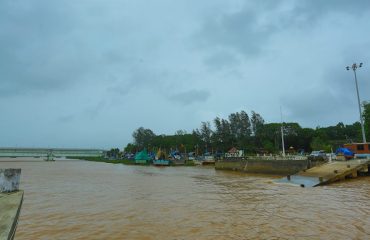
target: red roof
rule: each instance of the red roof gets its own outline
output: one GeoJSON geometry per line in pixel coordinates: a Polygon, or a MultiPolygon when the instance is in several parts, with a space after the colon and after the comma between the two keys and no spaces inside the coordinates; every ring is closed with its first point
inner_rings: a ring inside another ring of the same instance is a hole
{"type": "Polygon", "coordinates": [[[236,153],[239,151],[234,147],[232,148],[227,152],[230,153],[236,153]]]}

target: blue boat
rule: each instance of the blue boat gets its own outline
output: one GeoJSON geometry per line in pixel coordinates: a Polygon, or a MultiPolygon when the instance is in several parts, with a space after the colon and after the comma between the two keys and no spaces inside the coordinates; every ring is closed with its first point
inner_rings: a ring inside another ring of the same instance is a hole
{"type": "Polygon", "coordinates": [[[171,160],[160,159],[156,159],[154,160],[153,161],[153,165],[158,166],[169,166],[171,162],[169,161],[171,160]]]}
{"type": "Polygon", "coordinates": [[[185,164],[185,159],[180,153],[178,150],[174,150],[176,151],[172,151],[169,157],[170,160],[173,165],[178,165],[176,166],[183,165],[185,164]]]}

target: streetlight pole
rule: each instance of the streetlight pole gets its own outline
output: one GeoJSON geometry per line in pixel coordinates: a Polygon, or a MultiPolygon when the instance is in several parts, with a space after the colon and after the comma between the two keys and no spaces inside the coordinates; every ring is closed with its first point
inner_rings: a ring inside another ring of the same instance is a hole
{"type": "Polygon", "coordinates": [[[280,105],[281,120],[281,132],[282,148],[282,154],[284,158],[285,156],[285,149],[284,136],[284,132],[283,119],[281,106],[280,105]]]}
{"type": "Polygon", "coordinates": [[[363,143],[366,143],[366,138],[365,133],[363,120],[361,107],[359,93],[358,87],[357,76],[356,72],[357,68],[361,68],[363,64],[364,63],[360,63],[358,66],[356,63],[353,63],[351,67],[347,66],[346,69],[348,70],[352,69],[354,73],[355,81],[357,96],[359,112],[360,116],[360,120],[362,133],[363,143]]]}

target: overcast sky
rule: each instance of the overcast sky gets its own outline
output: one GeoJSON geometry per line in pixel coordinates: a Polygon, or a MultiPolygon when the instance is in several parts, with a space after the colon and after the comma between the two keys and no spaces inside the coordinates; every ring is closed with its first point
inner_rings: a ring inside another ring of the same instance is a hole
{"type": "Polygon", "coordinates": [[[284,121],[297,122],[304,127],[329,126],[341,122],[351,124],[359,119],[353,72],[345,70],[345,66],[361,61],[365,65],[357,71],[361,100],[370,100],[370,1],[327,0],[323,1],[303,0],[247,0],[103,0],[1,0],[0,8],[0,146],[37,147],[89,147],[99,148],[122,147],[132,140],[131,133],[140,126],[151,129],[157,134],[172,134],[180,128],[189,132],[199,126],[201,121],[212,121],[216,116],[226,118],[230,113],[242,110],[249,112],[253,110],[261,114],[266,122],[280,122],[280,105],[283,110],[284,121]]]}

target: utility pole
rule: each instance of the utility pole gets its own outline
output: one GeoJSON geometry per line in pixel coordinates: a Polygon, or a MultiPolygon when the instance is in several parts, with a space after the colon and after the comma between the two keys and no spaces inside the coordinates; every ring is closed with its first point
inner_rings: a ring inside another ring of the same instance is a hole
{"type": "Polygon", "coordinates": [[[282,147],[282,152],[284,158],[285,156],[285,150],[284,137],[284,133],[283,120],[282,113],[282,109],[280,106],[281,120],[281,131],[282,147]]]}
{"type": "Polygon", "coordinates": [[[357,76],[356,72],[357,68],[361,68],[363,64],[364,63],[360,63],[358,66],[356,63],[353,63],[351,67],[347,66],[346,69],[348,70],[352,69],[354,73],[354,77],[355,81],[357,95],[358,105],[360,117],[361,128],[362,132],[363,143],[366,143],[366,139],[364,127],[362,112],[361,107],[359,93],[358,87],[357,76]]]}

